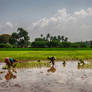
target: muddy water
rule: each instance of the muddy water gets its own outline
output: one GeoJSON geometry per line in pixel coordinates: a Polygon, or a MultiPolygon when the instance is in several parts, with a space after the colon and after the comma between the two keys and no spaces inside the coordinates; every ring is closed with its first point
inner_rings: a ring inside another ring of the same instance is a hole
{"type": "MultiPolygon", "coordinates": [[[[6,81],[4,77],[7,72],[8,71],[4,72],[6,73],[0,74],[0,92],[92,92],[92,70],[90,69],[77,69],[77,62],[68,62],[67,61],[66,66],[65,68],[62,64],[62,62],[57,62],[55,66],[56,70],[56,72],[55,73],[49,72],[48,74],[47,69],[49,68],[44,68],[38,69],[40,68],[30,69],[23,69],[17,70],[17,79],[13,79],[8,81],[6,81]]],[[[3,65],[2,63],[0,66],[0,71],[3,65]]]]}

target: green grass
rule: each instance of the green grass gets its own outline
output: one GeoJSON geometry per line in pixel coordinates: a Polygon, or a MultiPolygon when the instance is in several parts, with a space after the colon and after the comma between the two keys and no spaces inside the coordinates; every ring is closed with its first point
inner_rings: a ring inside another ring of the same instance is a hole
{"type": "MultiPolygon", "coordinates": [[[[54,49],[56,48],[50,48],[52,49],[48,48],[49,49],[43,48],[37,48],[39,49],[35,48],[34,51],[32,48],[27,48],[30,49],[32,49],[32,51],[30,50],[29,51],[27,50],[21,51],[21,47],[20,49],[19,47],[20,50],[18,51],[17,51],[19,49],[16,48],[15,47],[16,51],[4,51],[0,51],[0,61],[4,61],[5,57],[14,57],[18,60],[20,61],[24,61],[39,60],[47,60],[47,57],[51,56],[55,56],[56,58],[56,60],[77,60],[81,59],[85,60],[92,59],[92,49],[85,49],[87,48],[81,49],[76,49],[72,48],[71,50],[71,48],[67,49],[63,48],[65,49],[61,48],[63,49],[59,48],[54,49]]],[[[28,49],[26,48],[24,48],[24,49],[28,49]]]]}
{"type": "MultiPolygon", "coordinates": [[[[50,67],[49,62],[23,62],[21,63],[16,63],[16,67],[17,69],[20,68],[18,69],[23,68],[37,68],[46,67],[50,67]]],[[[7,66],[4,66],[3,69],[8,69],[7,66]]]]}

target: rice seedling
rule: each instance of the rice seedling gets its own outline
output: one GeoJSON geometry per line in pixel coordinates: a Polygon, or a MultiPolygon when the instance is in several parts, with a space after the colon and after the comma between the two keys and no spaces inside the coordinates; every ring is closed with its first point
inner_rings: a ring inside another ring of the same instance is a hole
{"type": "MultiPolygon", "coordinates": [[[[50,67],[49,62],[23,62],[21,63],[16,63],[16,67],[17,69],[24,68],[37,68],[46,67],[50,67]]],[[[7,69],[9,67],[5,66],[4,65],[3,69],[7,69]]]]}
{"type": "Polygon", "coordinates": [[[0,51],[0,61],[2,61],[3,62],[6,57],[14,57],[19,61],[29,61],[38,60],[39,63],[41,60],[47,60],[47,57],[55,56],[58,62],[59,61],[62,60],[60,61],[67,60],[78,60],[82,59],[83,60],[87,60],[92,59],[92,50],[90,49],[91,50],[87,49],[89,50],[85,49],[81,50],[82,49],[63,49],[65,50],[61,49],[52,49],[54,50],[46,49],[41,49],[43,50],[39,49],[37,51],[33,49],[32,51],[32,49],[28,51],[24,50],[23,52],[22,50],[20,51],[15,50],[17,51],[0,51]]]}
{"type": "Polygon", "coordinates": [[[78,63],[78,69],[92,69],[92,62],[90,61],[89,63],[82,65],[84,64],[78,63]]]}

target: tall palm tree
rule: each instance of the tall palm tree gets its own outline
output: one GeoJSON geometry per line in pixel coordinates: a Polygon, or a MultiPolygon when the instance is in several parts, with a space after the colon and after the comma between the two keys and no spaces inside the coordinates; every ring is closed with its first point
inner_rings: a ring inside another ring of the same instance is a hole
{"type": "Polygon", "coordinates": [[[46,38],[49,42],[50,38],[50,34],[49,33],[46,35],[46,38]]]}
{"type": "Polygon", "coordinates": [[[43,34],[39,35],[42,37],[40,38],[43,38],[43,34]]]}
{"type": "Polygon", "coordinates": [[[64,41],[67,42],[68,41],[68,37],[65,37],[64,41]]]}
{"type": "Polygon", "coordinates": [[[64,36],[61,36],[62,43],[64,40],[64,36]]]}
{"type": "Polygon", "coordinates": [[[54,40],[53,39],[53,36],[50,36],[50,41],[54,40]]]}
{"type": "Polygon", "coordinates": [[[60,43],[61,37],[59,34],[57,38],[60,43]]]}

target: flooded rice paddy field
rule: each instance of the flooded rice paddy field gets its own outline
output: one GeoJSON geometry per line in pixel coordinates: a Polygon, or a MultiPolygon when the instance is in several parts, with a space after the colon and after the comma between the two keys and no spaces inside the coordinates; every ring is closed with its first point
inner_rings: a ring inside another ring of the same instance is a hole
{"type": "MultiPolygon", "coordinates": [[[[6,69],[5,73],[0,74],[0,92],[92,92],[92,70],[90,69],[77,69],[77,66],[78,62],[67,62],[66,66],[65,68],[62,64],[62,62],[56,62],[55,69],[56,67],[56,71],[55,73],[49,72],[47,72],[48,68],[45,67],[41,68],[24,69],[19,69],[18,68],[17,73],[14,74],[18,77],[16,79],[12,79],[8,81],[5,80],[5,76],[7,72],[7,71],[6,69]]],[[[2,63],[0,65],[0,71],[2,71],[2,67],[5,65],[2,63]]]]}

